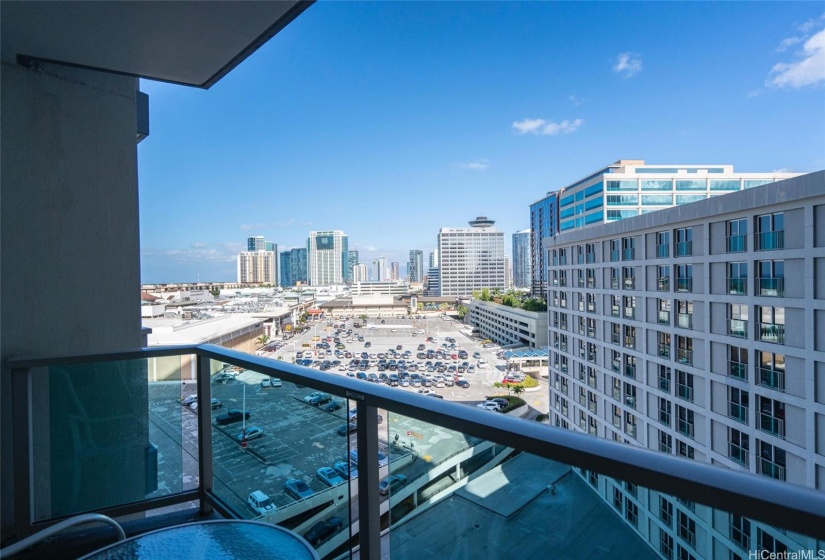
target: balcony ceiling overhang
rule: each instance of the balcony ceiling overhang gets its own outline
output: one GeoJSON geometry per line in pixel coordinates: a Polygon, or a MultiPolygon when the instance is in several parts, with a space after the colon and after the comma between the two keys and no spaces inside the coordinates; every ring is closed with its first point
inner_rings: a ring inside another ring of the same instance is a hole
{"type": "Polygon", "coordinates": [[[303,12],[314,0],[287,1],[52,1],[3,0],[0,4],[2,59],[4,63],[26,63],[33,59],[205,88],[210,87],[303,12]]]}

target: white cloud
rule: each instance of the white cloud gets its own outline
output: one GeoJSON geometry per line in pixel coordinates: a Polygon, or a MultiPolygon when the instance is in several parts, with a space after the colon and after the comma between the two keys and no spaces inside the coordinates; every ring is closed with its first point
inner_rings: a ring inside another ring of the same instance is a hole
{"type": "Polygon", "coordinates": [[[468,162],[464,162],[456,165],[460,168],[470,170],[485,170],[490,167],[486,160],[478,160],[480,161],[468,162]]]}
{"type": "Polygon", "coordinates": [[[805,41],[799,60],[789,63],[776,63],[769,73],[773,76],[769,79],[768,86],[783,88],[787,87],[799,88],[825,81],[825,28],[812,36],[805,41]]]}
{"type": "Polygon", "coordinates": [[[259,223],[255,223],[253,224],[242,224],[238,227],[243,230],[246,231],[262,229],[265,227],[264,224],[259,223]]]}
{"type": "Polygon", "coordinates": [[[785,167],[777,169],[776,169],[771,172],[774,173],[788,173],[792,171],[789,168],[785,167]]]}
{"type": "Polygon", "coordinates": [[[211,247],[205,243],[195,242],[190,245],[190,247],[182,249],[146,249],[142,251],[143,257],[170,262],[180,265],[185,264],[194,264],[206,262],[234,262],[241,249],[240,244],[236,243],[224,243],[211,247]]]}
{"type": "Polygon", "coordinates": [[[802,37],[794,36],[792,37],[786,38],[782,40],[777,48],[777,52],[782,52],[786,50],[790,47],[801,42],[803,39],[802,37]]]}
{"type": "Polygon", "coordinates": [[[575,95],[569,95],[568,99],[574,106],[578,106],[582,104],[582,100],[575,95]]]}
{"type": "Polygon", "coordinates": [[[552,122],[541,119],[525,119],[521,121],[514,122],[512,126],[521,134],[554,135],[573,132],[577,129],[584,123],[583,119],[564,120],[560,122],[552,122]]]}
{"type": "Polygon", "coordinates": [[[749,91],[746,96],[747,99],[755,98],[759,96],[762,92],[762,90],[760,89],[755,89],[750,91],[749,91]]]}
{"type": "Polygon", "coordinates": [[[619,73],[625,78],[630,78],[641,72],[643,67],[642,64],[641,55],[637,53],[625,52],[627,53],[621,53],[617,56],[613,71],[619,73]]]}
{"type": "Polygon", "coordinates": [[[819,25],[825,18],[825,12],[817,18],[811,19],[800,25],[798,29],[804,33],[807,33],[819,25]]]}

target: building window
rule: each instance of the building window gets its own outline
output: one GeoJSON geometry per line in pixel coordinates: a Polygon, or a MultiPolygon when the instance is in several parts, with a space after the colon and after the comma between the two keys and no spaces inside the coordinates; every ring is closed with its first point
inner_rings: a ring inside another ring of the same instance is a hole
{"type": "Polygon", "coordinates": [[[627,296],[623,298],[624,300],[624,317],[628,319],[635,319],[636,298],[632,296],[627,296]]]}
{"type": "Polygon", "coordinates": [[[781,354],[757,351],[757,381],[760,386],[784,392],[785,388],[785,356],[781,354]]]}
{"type": "Polygon", "coordinates": [[[659,431],[659,451],[668,454],[672,453],[672,436],[663,431],[659,431]]]}
{"type": "Polygon", "coordinates": [[[671,423],[671,419],[672,403],[668,399],[659,397],[659,402],[659,417],[658,415],[659,422],[669,427],[670,427],[671,423]]]}
{"type": "Polygon", "coordinates": [[[676,287],[676,292],[693,292],[693,287],[692,283],[693,277],[692,272],[693,266],[691,265],[675,265],[676,287]]]}
{"type": "Polygon", "coordinates": [[[662,231],[656,233],[656,258],[669,258],[670,235],[670,231],[662,231]]]}
{"type": "Polygon", "coordinates": [[[636,527],[638,520],[638,506],[629,499],[631,498],[625,498],[625,518],[632,526],[636,527]]]}
{"type": "Polygon", "coordinates": [[[632,267],[623,267],[622,270],[623,281],[623,285],[624,289],[630,290],[634,290],[636,286],[635,279],[635,269],[632,267]]]}
{"type": "Polygon", "coordinates": [[[734,253],[745,252],[747,249],[747,225],[748,221],[745,217],[740,219],[730,220],[726,223],[727,236],[726,240],[727,253],[734,253]]]}
{"type": "Polygon", "coordinates": [[[693,302],[689,300],[676,300],[677,321],[676,324],[679,328],[689,329],[693,329],[693,302]]]}
{"type": "Polygon", "coordinates": [[[760,440],[757,440],[758,446],[758,473],[773,478],[784,481],[786,478],[786,452],[782,449],[760,440]]]}
{"type": "Polygon", "coordinates": [[[636,439],[637,431],[637,422],[635,416],[628,412],[625,412],[625,433],[631,437],[636,439]]]}
{"type": "Polygon", "coordinates": [[[749,394],[748,392],[738,388],[728,386],[728,416],[742,423],[748,424],[749,394]]]}
{"type": "Polygon", "coordinates": [[[663,524],[669,527],[672,527],[673,519],[673,504],[671,501],[660,495],[659,498],[659,517],[663,524]]]}
{"type": "Polygon", "coordinates": [[[657,346],[658,356],[662,358],[670,359],[671,343],[671,337],[670,333],[662,332],[657,332],[657,346]]]}
{"type": "Polygon", "coordinates": [[[622,511],[622,507],[623,501],[621,492],[618,487],[613,487],[613,507],[621,513],[622,511]]]}
{"type": "Polygon", "coordinates": [[[611,280],[611,289],[620,289],[620,272],[618,268],[610,268],[611,280]]]}
{"type": "Polygon", "coordinates": [[[768,260],[766,261],[757,261],[756,266],[756,272],[757,294],[761,296],[767,296],[780,297],[784,296],[784,261],[780,260],[768,260]]]}
{"type": "Polygon", "coordinates": [[[611,239],[610,242],[610,262],[618,262],[620,259],[620,243],[618,239],[611,239]]]}
{"type": "Polygon", "coordinates": [[[627,237],[622,239],[622,260],[626,261],[635,259],[635,237],[627,237]]]}
{"type": "Polygon", "coordinates": [[[761,528],[757,528],[757,539],[760,550],[764,550],[774,554],[769,557],[776,558],[787,558],[788,549],[786,545],[771,535],[761,528]]]}
{"type": "Polygon", "coordinates": [[[692,403],[694,399],[694,376],[691,374],[677,370],[676,374],[677,380],[677,397],[692,403]]]}
{"type": "Polygon", "coordinates": [[[564,287],[568,286],[567,285],[567,271],[563,270],[559,270],[559,286],[564,287]]]}
{"type": "Polygon", "coordinates": [[[670,325],[670,317],[671,303],[669,299],[657,299],[657,303],[658,313],[657,315],[658,323],[662,325],[670,325]]]}
{"type": "MultiPolygon", "coordinates": [[[[590,338],[596,338],[596,319],[588,318],[587,321],[587,336],[590,338]]],[[[588,300],[588,306],[591,304],[588,300]]],[[[587,295],[590,297],[590,294],[587,295]]]]}
{"type": "Polygon", "coordinates": [[[617,323],[610,323],[611,337],[611,344],[621,345],[621,325],[617,323]]]}
{"type": "Polygon", "coordinates": [[[579,264],[584,264],[584,247],[581,245],[577,245],[576,248],[576,263],[579,264]]]}
{"type": "Polygon", "coordinates": [[[671,368],[663,365],[658,365],[658,385],[660,390],[667,393],[670,393],[671,373],[671,368]]]}
{"type": "Polygon", "coordinates": [[[676,338],[676,356],[677,360],[680,364],[691,365],[693,364],[693,338],[677,335],[676,338]]]}
{"type": "Polygon", "coordinates": [[[674,231],[674,257],[692,256],[692,227],[680,228],[674,231]]]}
{"type": "Polygon", "coordinates": [[[784,249],[784,213],[779,213],[767,214],[755,217],[755,250],[759,251],[784,249]]]}
{"type": "Polygon", "coordinates": [[[730,540],[735,543],[742,549],[746,551],[750,551],[750,538],[751,526],[750,522],[747,518],[733,514],[730,514],[730,540]]]}
{"type": "Polygon", "coordinates": [[[694,412],[687,408],[680,406],[676,406],[677,418],[677,431],[681,434],[691,438],[694,438],[694,412]]]}
{"type": "Polygon", "coordinates": [[[745,381],[748,377],[748,354],[746,349],[728,345],[728,375],[734,378],[745,381]]]}
{"type": "Polygon", "coordinates": [[[696,532],[695,521],[682,511],[677,511],[677,534],[681,539],[692,547],[695,547],[696,541],[696,532]]]}
{"type": "Polygon", "coordinates": [[[624,383],[624,401],[625,405],[631,408],[636,409],[636,387],[628,383],[624,383]]]}
{"type": "Polygon", "coordinates": [[[624,354],[624,373],[625,377],[632,379],[636,379],[636,372],[637,360],[635,356],[628,354],[624,354]]]}
{"type": "Polygon", "coordinates": [[[670,291],[670,267],[666,265],[657,267],[657,291],[670,291]]]}
{"type": "Polygon", "coordinates": [[[694,448],[683,441],[677,440],[676,453],[678,456],[685,457],[690,459],[694,459],[694,448]]]}
{"type": "Polygon", "coordinates": [[[746,467],[749,465],[749,435],[733,428],[729,428],[729,458],[734,461],[746,467]]]}
{"type": "Polygon", "coordinates": [[[595,269],[589,267],[586,271],[586,288],[595,288],[596,283],[595,280],[595,269]]]}
{"type": "Polygon", "coordinates": [[[576,287],[581,288],[583,288],[585,284],[584,283],[584,270],[582,269],[578,269],[574,272],[576,272],[576,276],[577,282],[576,287]]]}
{"type": "Polygon", "coordinates": [[[586,293],[586,304],[587,312],[592,313],[596,312],[596,295],[592,293],[586,293]]]}
{"type": "Polygon", "coordinates": [[[590,264],[591,263],[595,263],[596,259],[595,250],[595,244],[591,243],[587,243],[589,244],[585,244],[586,263],[590,264]]]}
{"type": "MultiPolygon", "coordinates": [[[[621,354],[619,351],[613,350],[612,355],[611,367],[614,372],[619,373],[621,369],[621,354]]],[[[620,325],[616,325],[617,329],[620,325]]]]}
{"type": "Polygon", "coordinates": [[[748,306],[743,304],[728,304],[728,335],[740,338],[747,338],[748,312],[749,314],[748,306]]]}
{"type": "Polygon", "coordinates": [[[635,349],[636,345],[636,328],[632,326],[624,326],[624,346],[628,348],[635,349]]]}
{"type": "Polygon", "coordinates": [[[757,395],[757,408],[758,412],[757,419],[757,429],[780,438],[785,438],[785,404],[779,401],[759,395],[757,395]]]}
{"type": "MultiPolygon", "coordinates": [[[[620,311],[621,307],[620,302],[620,296],[615,295],[611,295],[611,316],[616,317],[620,317],[620,311]]],[[[614,342],[617,343],[619,342],[614,342]]]]}
{"type": "Polygon", "coordinates": [[[730,262],[727,266],[727,294],[742,295],[747,294],[747,280],[748,276],[747,271],[747,262],[730,262]]]}
{"type": "Polygon", "coordinates": [[[756,311],[758,320],[757,331],[758,341],[780,344],[784,344],[785,324],[785,311],[784,307],[757,306],[756,311]]]}
{"type": "Polygon", "coordinates": [[[563,249],[559,249],[558,262],[559,265],[566,265],[567,263],[567,252],[566,248],[561,248],[563,249]]]}
{"type": "Polygon", "coordinates": [[[661,554],[667,559],[673,559],[673,549],[674,545],[673,538],[668,532],[661,528],[659,530],[659,549],[661,554]]]}

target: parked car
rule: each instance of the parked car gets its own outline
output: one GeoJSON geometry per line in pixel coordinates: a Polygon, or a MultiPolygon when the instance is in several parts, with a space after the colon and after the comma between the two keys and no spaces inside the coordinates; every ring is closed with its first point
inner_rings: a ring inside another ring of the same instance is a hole
{"type": "Polygon", "coordinates": [[[330,412],[334,412],[342,408],[343,404],[339,401],[332,401],[324,407],[324,410],[330,412]]]}
{"type": "MultiPolygon", "coordinates": [[[[379,467],[388,465],[388,457],[384,453],[380,452],[378,454],[378,461],[379,467]]],[[[358,460],[358,454],[357,450],[350,450],[350,461],[353,466],[357,466],[358,460]]]]}
{"type": "Polygon", "coordinates": [[[329,403],[332,399],[330,395],[322,392],[314,392],[304,398],[304,402],[310,404],[314,406],[319,406],[323,404],[329,403]]]}
{"type": "Polygon", "coordinates": [[[498,403],[502,410],[503,409],[509,406],[510,404],[509,400],[505,398],[499,398],[493,398],[488,400],[491,402],[498,403]]]}
{"type": "Polygon", "coordinates": [[[469,388],[470,385],[469,382],[463,379],[459,379],[455,384],[459,387],[464,388],[469,388]]]}
{"type": "Polygon", "coordinates": [[[195,402],[197,401],[197,395],[193,394],[190,394],[181,401],[181,404],[185,406],[189,406],[195,402]]]}
{"type": "Polygon", "coordinates": [[[475,406],[477,406],[477,407],[485,410],[498,411],[501,409],[500,404],[489,401],[486,401],[475,406]]]}
{"type": "Polygon", "coordinates": [[[341,436],[345,436],[357,430],[357,425],[351,422],[338,428],[337,433],[341,436]]]}
{"type": "Polygon", "coordinates": [[[235,376],[229,373],[219,373],[214,376],[212,380],[214,384],[226,384],[230,382],[235,380],[235,376]]]}
{"type": "MultiPolygon", "coordinates": [[[[245,431],[247,441],[254,439],[258,439],[264,435],[264,431],[261,427],[254,425],[247,425],[245,431]]],[[[242,441],[244,437],[244,430],[236,436],[236,441],[242,441]]]]}
{"type": "Polygon", "coordinates": [[[310,487],[302,480],[296,479],[290,479],[285,482],[285,492],[290,496],[297,500],[304,499],[312,496],[314,493],[310,487]]]}
{"type": "Polygon", "coordinates": [[[278,378],[272,378],[266,377],[261,382],[261,388],[270,387],[282,387],[282,381],[278,378]]]}
{"type": "Polygon", "coordinates": [[[340,476],[345,479],[352,479],[357,478],[358,474],[357,467],[345,461],[340,461],[335,463],[333,467],[340,476]]]}
{"type": "Polygon", "coordinates": [[[343,483],[344,481],[342,477],[338,475],[337,471],[331,467],[322,467],[316,470],[316,476],[321,482],[330,487],[343,483]]]}
{"type": "Polygon", "coordinates": [[[248,504],[257,514],[262,515],[277,511],[277,507],[266,494],[258,490],[256,490],[249,494],[248,499],[248,504]]]}
{"type": "Polygon", "coordinates": [[[249,419],[251,415],[248,411],[244,413],[241,411],[236,409],[232,409],[226,413],[215,418],[215,423],[218,425],[225,425],[233,423],[242,421],[244,418],[249,419]]]}
{"type": "MultiPolygon", "coordinates": [[[[219,399],[215,398],[211,398],[211,409],[214,410],[221,409],[223,405],[219,399]]],[[[198,406],[197,396],[195,399],[188,407],[193,410],[197,410],[198,406]]]]}
{"type": "Polygon", "coordinates": [[[386,495],[406,485],[408,481],[405,475],[390,475],[382,480],[379,485],[379,494],[386,495]]]}
{"type": "Polygon", "coordinates": [[[329,538],[341,529],[343,525],[341,518],[337,517],[331,517],[328,519],[320,522],[316,524],[306,532],[303,535],[305,540],[316,547],[329,538]]]}

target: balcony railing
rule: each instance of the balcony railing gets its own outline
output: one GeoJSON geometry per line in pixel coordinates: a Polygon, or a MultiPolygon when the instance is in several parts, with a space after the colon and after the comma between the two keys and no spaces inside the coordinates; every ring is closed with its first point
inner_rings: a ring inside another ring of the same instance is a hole
{"type": "Polygon", "coordinates": [[[682,364],[691,365],[693,364],[693,351],[688,349],[681,348],[677,348],[677,352],[676,354],[678,362],[682,364]]]}
{"type": "Polygon", "coordinates": [[[758,368],[757,367],[759,384],[760,386],[784,392],[785,388],[785,372],[780,370],[776,370],[768,368],[760,368],[762,367],[758,368]]]}
{"type": "Polygon", "coordinates": [[[593,413],[597,413],[597,403],[594,401],[589,401],[588,404],[588,410],[593,413]]]}
{"type": "Polygon", "coordinates": [[[747,278],[727,278],[727,293],[734,295],[743,295],[747,294],[747,278]]]}
{"type": "Polygon", "coordinates": [[[611,363],[611,369],[615,372],[620,372],[621,368],[621,361],[616,359],[613,359],[611,363]]]}
{"type": "Polygon", "coordinates": [[[758,473],[764,476],[783,481],[786,480],[785,466],[777,464],[768,459],[759,457],[757,461],[758,469],[758,473]]]}
{"type": "Polygon", "coordinates": [[[758,295],[763,296],[784,297],[784,278],[760,278],[757,280],[758,286],[758,295]]]}
{"type": "Polygon", "coordinates": [[[620,283],[618,278],[611,278],[611,288],[614,289],[619,289],[619,287],[620,283]]]}
{"type": "Polygon", "coordinates": [[[670,291],[670,278],[667,276],[661,276],[657,278],[657,291],[670,291]]]}
{"type": "Polygon", "coordinates": [[[635,290],[635,277],[625,277],[623,283],[623,289],[628,290],[635,290]]]}
{"type": "Polygon", "coordinates": [[[636,366],[630,365],[625,365],[625,368],[624,375],[629,378],[634,379],[636,378],[636,366]]]}
{"type": "Polygon", "coordinates": [[[634,260],[635,258],[635,249],[623,249],[622,254],[622,260],[628,261],[629,260],[634,260]]]}
{"type": "Polygon", "coordinates": [[[747,363],[728,360],[728,373],[731,377],[742,380],[747,380],[748,368],[747,363]]]}
{"type": "Polygon", "coordinates": [[[671,324],[670,323],[670,313],[669,311],[665,311],[659,310],[657,316],[658,324],[667,325],[671,324]]]}
{"type": "Polygon", "coordinates": [[[619,317],[620,315],[620,306],[618,305],[611,305],[611,316],[615,317],[619,317]]]}
{"type": "MultiPolygon", "coordinates": [[[[780,527],[793,518],[795,531],[825,540],[825,509],[820,492],[698,462],[691,462],[613,442],[395,388],[208,345],[149,349],[100,355],[10,361],[3,364],[10,375],[13,418],[14,511],[18,538],[75,513],[92,511],[114,516],[157,515],[160,509],[196,503],[201,511],[286,525],[301,534],[319,520],[333,515],[343,519],[342,529],[317,546],[320,557],[330,556],[336,549],[350,550],[350,531],[356,531],[361,558],[381,558],[382,519],[391,518],[385,549],[406,557],[424,545],[410,518],[419,518],[416,504],[437,502],[515,453],[524,453],[503,466],[515,469],[521,455],[591,471],[678,497],[690,497],[703,504],[780,527]],[[238,442],[243,423],[213,424],[229,407],[251,413],[248,422],[263,426],[267,433],[262,439],[238,442]],[[277,503],[277,511],[260,517],[247,506],[246,497],[252,490],[264,490],[277,503]],[[329,486],[310,477],[317,467],[332,466],[337,459],[345,475],[358,476],[329,486]],[[294,476],[308,482],[313,495],[296,500],[283,493],[283,481],[294,476]],[[407,475],[407,484],[383,498],[377,491],[380,478],[389,473],[407,475]],[[322,392],[343,405],[340,411],[325,411],[311,403],[312,392],[322,392]],[[181,396],[196,396],[199,404],[219,398],[224,408],[182,406],[181,396]],[[340,437],[334,432],[347,422],[348,409],[354,408],[354,433],[340,437]],[[281,378],[282,388],[261,388],[260,379],[281,378]],[[259,471],[270,463],[272,473],[263,478],[234,475],[259,471]],[[163,457],[163,469],[155,470],[158,455],[163,457]],[[453,447],[444,446],[447,435],[453,447]]],[[[467,536],[457,541],[462,557],[487,542],[460,518],[451,518],[450,532],[467,536]]],[[[625,432],[636,437],[629,423],[625,432]]]]}
{"type": "Polygon", "coordinates": [[[626,335],[624,338],[624,346],[628,348],[635,349],[636,345],[636,337],[631,335],[626,335]]]}
{"type": "Polygon", "coordinates": [[[757,326],[758,338],[760,341],[779,344],[784,344],[785,326],[784,324],[758,323],[757,326]]]}
{"type": "Polygon", "coordinates": [[[693,403],[694,397],[694,391],[693,387],[687,385],[677,384],[677,396],[682,399],[693,403]]]}
{"type": "Polygon", "coordinates": [[[613,399],[619,402],[621,402],[621,389],[613,386],[612,391],[612,395],[613,399]]]}
{"type": "Polygon", "coordinates": [[[784,231],[771,231],[769,232],[755,233],[755,249],[758,251],[775,250],[784,249],[784,231]]]}
{"type": "Polygon", "coordinates": [[[734,235],[726,237],[726,245],[728,253],[732,253],[745,252],[747,249],[747,235],[734,235]]]}
{"type": "Polygon", "coordinates": [[[671,380],[666,377],[661,377],[660,375],[659,380],[659,389],[665,392],[669,393],[670,391],[670,381],[671,380]]]}
{"type": "Polygon", "coordinates": [[[677,313],[677,320],[676,322],[678,327],[686,329],[693,329],[693,313],[677,313]]]}
{"type": "Polygon", "coordinates": [[[669,245],[662,244],[656,246],[656,257],[659,258],[665,258],[669,257],[669,245]]]}
{"type": "Polygon", "coordinates": [[[728,402],[728,415],[729,417],[746,424],[748,423],[748,407],[742,405],[734,402],[728,402]]]}
{"type": "Polygon", "coordinates": [[[635,438],[636,438],[637,432],[637,426],[634,424],[627,424],[625,431],[630,437],[635,438]]]}
{"type": "Polygon", "coordinates": [[[692,292],[692,278],[688,277],[676,277],[676,292],[692,292]]]}
{"type": "Polygon", "coordinates": [[[670,345],[668,344],[658,343],[658,356],[664,358],[669,359],[670,357],[670,345]]]}
{"type": "Polygon", "coordinates": [[[740,338],[747,338],[747,330],[748,320],[733,319],[728,320],[728,335],[740,338]]]}
{"type": "Polygon", "coordinates": [[[621,429],[622,425],[622,419],[621,415],[614,415],[612,418],[612,423],[615,428],[621,429]]]}
{"type": "Polygon", "coordinates": [[[757,416],[757,429],[780,438],[785,438],[785,420],[781,418],[777,418],[769,414],[760,412],[757,416]]]}
{"type": "Polygon", "coordinates": [[[615,250],[611,250],[609,254],[610,254],[610,261],[614,262],[619,261],[620,253],[621,252],[617,249],[615,250]]]}
{"type": "Polygon", "coordinates": [[[676,242],[674,249],[674,255],[677,257],[688,256],[692,256],[692,241],[684,241],[680,242],[676,242]]]}

